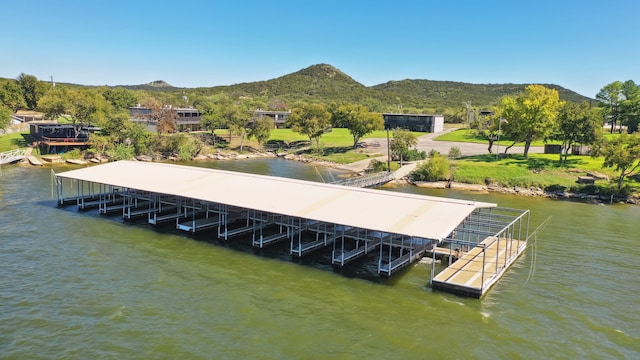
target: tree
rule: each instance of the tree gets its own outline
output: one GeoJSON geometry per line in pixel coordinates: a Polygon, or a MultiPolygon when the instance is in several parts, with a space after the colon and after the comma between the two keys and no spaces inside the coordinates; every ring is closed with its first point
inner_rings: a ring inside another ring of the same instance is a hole
{"type": "Polygon", "coordinates": [[[417,146],[417,139],[415,135],[411,132],[407,130],[399,128],[396,128],[393,132],[393,138],[390,144],[390,148],[393,159],[399,159],[401,166],[403,159],[403,155],[409,151],[413,147],[417,146]]]}
{"type": "Polygon", "coordinates": [[[249,138],[255,138],[261,146],[269,139],[271,131],[274,127],[274,122],[270,117],[266,116],[262,116],[255,119],[251,124],[249,128],[248,135],[249,138]]]}
{"type": "Polygon", "coordinates": [[[11,112],[9,108],[0,104],[0,130],[3,131],[8,127],[11,121],[11,112]]]}
{"type": "Polygon", "coordinates": [[[223,108],[231,104],[230,98],[223,94],[215,97],[199,97],[194,104],[202,113],[201,126],[205,129],[211,131],[214,145],[216,140],[215,130],[226,127],[227,125],[227,120],[223,115],[223,108]]]}
{"type": "Polygon", "coordinates": [[[40,99],[38,103],[38,109],[43,112],[44,112],[46,117],[52,119],[56,119],[62,115],[70,112],[71,107],[69,91],[66,87],[58,86],[53,88],[43,96],[40,99]]]}
{"type": "Polygon", "coordinates": [[[369,112],[365,106],[359,105],[342,104],[337,106],[331,111],[332,115],[331,121],[333,126],[347,128],[353,137],[353,148],[355,149],[358,143],[362,137],[376,130],[382,130],[384,127],[384,120],[381,114],[369,112]]]}
{"type": "Polygon", "coordinates": [[[173,110],[171,106],[165,106],[160,100],[149,98],[141,105],[151,110],[151,112],[145,116],[148,120],[156,123],[158,134],[164,134],[175,133],[177,130],[177,122],[176,124],[177,113],[173,110]]]}
{"type": "Polygon", "coordinates": [[[471,128],[475,130],[478,135],[487,138],[489,144],[488,147],[488,151],[491,155],[493,145],[498,137],[498,132],[500,131],[501,127],[499,123],[500,119],[499,117],[496,117],[494,113],[485,115],[478,110],[474,110],[472,113],[473,120],[471,123],[471,128]]]}
{"type": "Polygon", "coordinates": [[[14,113],[18,110],[26,106],[20,85],[16,81],[10,80],[5,82],[4,82],[0,88],[0,104],[4,104],[8,108],[14,113]]]}
{"type": "Polygon", "coordinates": [[[138,102],[138,97],[133,91],[123,88],[107,88],[102,91],[103,97],[111,104],[116,111],[126,110],[131,107],[135,106],[138,102]]]}
{"type": "Polygon", "coordinates": [[[244,103],[228,104],[223,110],[223,116],[228,126],[230,134],[237,135],[240,139],[240,150],[242,153],[243,149],[244,141],[247,135],[247,127],[253,116],[244,103]]]}
{"type": "Polygon", "coordinates": [[[266,105],[268,110],[279,111],[285,111],[289,108],[287,104],[283,99],[279,98],[273,98],[268,101],[266,105]]]}
{"type": "Polygon", "coordinates": [[[427,181],[432,182],[440,180],[449,180],[451,175],[449,162],[447,158],[436,152],[429,155],[429,160],[421,163],[411,174],[411,178],[416,181],[427,181]]]}
{"type": "Polygon", "coordinates": [[[640,121],[640,86],[636,85],[631,79],[623,83],[622,88],[622,94],[623,98],[620,102],[618,111],[621,123],[627,127],[628,134],[631,134],[637,131],[640,121]]]}
{"type": "MultiPolygon", "coordinates": [[[[128,113],[122,111],[110,113],[105,121],[97,124],[101,127],[100,135],[106,139],[107,147],[111,147],[118,144],[124,144],[127,146],[132,146],[136,155],[146,153],[149,140],[150,134],[142,124],[130,121],[128,113]]],[[[92,143],[94,138],[99,136],[91,133],[92,143]]]]}
{"type": "Polygon", "coordinates": [[[308,136],[311,142],[315,143],[316,151],[320,152],[320,137],[331,128],[331,113],[327,111],[323,105],[313,103],[311,104],[305,104],[293,110],[287,121],[288,125],[296,132],[308,136]]]}
{"type": "Polygon", "coordinates": [[[635,172],[640,166],[640,137],[632,135],[623,134],[618,137],[603,140],[592,152],[592,156],[604,156],[603,167],[613,167],[619,174],[617,181],[617,188],[620,192],[625,177],[635,172]]]}
{"type": "Polygon", "coordinates": [[[589,103],[586,102],[580,105],[573,103],[565,103],[559,113],[557,121],[557,131],[553,134],[551,138],[562,142],[562,150],[560,156],[560,163],[566,162],[570,150],[573,144],[578,143],[586,145],[594,144],[601,136],[602,128],[600,119],[601,119],[599,111],[589,108],[589,103]]]}
{"type": "Polygon", "coordinates": [[[502,99],[497,111],[497,116],[501,119],[509,120],[501,126],[507,136],[514,142],[505,149],[505,153],[518,142],[524,141],[524,156],[527,157],[530,146],[534,140],[547,139],[551,136],[555,128],[555,123],[559,109],[564,102],[559,99],[558,91],[554,89],[550,89],[540,85],[530,85],[525,88],[525,92],[514,97],[508,96],[502,99]]]}
{"type": "Polygon", "coordinates": [[[77,90],[72,90],[68,92],[70,107],[67,114],[71,115],[73,123],[80,122],[80,124],[88,124],[104,122],[107,114],[110,110],[110,105],[102,95],[102,94],[95,90],[85,88],[81,88],[77,90]]]}
{"type": "Polygon", "coordinates": [[[177,114],[171,107],[163,106],[158,108],[152,116],[154,117],[154,120],[157,120],[157,130],[158,134],[171,134],[177,132],[177,121],[176,123],[177,114]]]}
{"type": "MultiPolygon", "coordinates": [[[[610,119],[611,125],[611,133],[613,133],[619,116],[619,104],[623,97],[622,93],[623,83],[619,81],[615,81],[605,86],[596,94],[596,98],[600,103],[600,104],[606,111],[605,115],[610,119]]],[[[620,132],[622,130],[620,126],[620,132]]]]}
{"type": "Polygon", "coordinates": [[[104,98],[101,94],[94,90],[82,88],[78,89],[71,89],[61,86],[56,86],[49,91],[40,99],[38,108],[45,113],[47,117],[55,119],[62,115],[66,115],[70,116],[73,124],[77,122],[81,124],[104,123],[107,115],[111,110],[110,104],[104,98]]]}
{"type": "Polygon", "coordinates": [[[35,76],[22,73],[18,77],[18,82],[22,91],[23,96],[27,109],[31,110],[35,110],[37,108],[39,99],[46,91],[46,85],[41,83],[35,76]]]}

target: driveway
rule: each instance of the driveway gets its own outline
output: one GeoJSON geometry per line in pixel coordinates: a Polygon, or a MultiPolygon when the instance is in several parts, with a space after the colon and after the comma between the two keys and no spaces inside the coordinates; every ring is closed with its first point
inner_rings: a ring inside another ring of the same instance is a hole
{"type": "MultiPolygon", "coordinates": [[[[435,141],[434,139],[441,135],[457,129],[448,129],[444,131],[436,133],[428,133],[418,137],[417,149],[421,151],[429,152],[434,149],[444,155],[448,154],[451,147],[459,147],[462,156],[466,156],[488,154],[488,144],[484,144],[465,142],[435,141]]],[[[385,154],[376,158],[376,159],[383,162],[387,161],[387,138],[370,138],[362,140],[370,145],[366,148],[371,152],[385,154]]],[[[367,159],[348,164],[341,165],[337,167],[345,170],[357,172],[362,171],[367,168],[371,159],[367,159]]],[[[522,154],[525,148],[521,146],[515,146],[508,150],[510,154],[522,154]]],[[[530,147],[529,153],[544,153],[544,147],[530,147]]],[[[504,152],[504,145],[497,148],[495,144],[492,150],[495,155],[497,151],[504,152]]]]}
{"type": "MultiPolygon", "coordinates": [[[[434,149],[444,155],[448,154],[451,147],[457,147],[460,149],[462,156],[466,156],[488,154],[488,144],[484,144],[465,142],[435,141],[434,139],[441,135],[457,129],[448,129],[444,131],[436,133],[428,133],[419,137],[418,136],[417,150],[428,152],[434,149]]],[[[379,139],[367,139],[369,143],[373,143],[380,144],[376,147],[379,152],[386,152],[387,144],[387,138],[381,138],[379,139]]],[[[524,151],[524,147],[520,146],[515,146],[508,150],[510,154],[522,154],[524,151]]],[[[531,153],[544,153],[544,147],[531,147],[529,151],[531,153]]],[[[494,154],[499,151],[495,144],[492,149],[494,154]]],[[[504,144],[498,148],[500,152],[504,152],[504,144]]]]}

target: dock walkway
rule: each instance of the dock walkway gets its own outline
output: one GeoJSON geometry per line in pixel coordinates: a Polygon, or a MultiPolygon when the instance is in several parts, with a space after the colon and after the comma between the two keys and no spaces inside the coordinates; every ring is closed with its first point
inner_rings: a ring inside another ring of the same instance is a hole
{"type": "Polygon", "coordinates": [[[16,150],[12,150],[0,153],[0,165],[7,164],[19,161],[23,159],[26,155],[27,151],[24,149],[14,149],[16,150]]]}
{"type": "Polygon", "coordinates": [[[468,296],[480,297],[493,285],[524,250],[526,246],[526,241],[511,239],[488,237],[468,252],[462,255],[459,259],[437,275],[432,280],[432,285],[434,289],[444,290],[468,296]]]}

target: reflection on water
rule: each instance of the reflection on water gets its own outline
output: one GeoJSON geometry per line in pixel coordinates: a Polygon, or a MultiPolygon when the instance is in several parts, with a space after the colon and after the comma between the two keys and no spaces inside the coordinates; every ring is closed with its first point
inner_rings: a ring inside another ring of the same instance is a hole
{"type": "MultiPolygon", "coordinates": [[[[187,358],[352,358],[356,357],[393,358],[640,358],[640,318],[637,281],[640,274],[639,249],[635,244],[640,208],[632,206],[604,206],[493,194],[484,195],[420,189],[406,185],[385,189],[494,202],[506,207],[532,209],[532,224],[552,215],[552,221],[504,278],[481,300],[462,298],[428,289],[429,266],[417,264],[385,282],[368,274],[372,256],[337,274],[325,252],[293,262],[285,246],[259,251],[240,241],[224,243],[202,233],[192,238],[167,227],[158,229],[140,222],[125,223],[117,216],[100,216],[97,211],[79,212],[72,208],[57,208],[51,196],[50,170],[3,166],[0,189],[0,358],[187,358]]],[[[275,159],[201,163],[220,168],[321,181],[313,166],[275,159]]],[[[320,169],[323,179],[328,170],[320,169]]]]}

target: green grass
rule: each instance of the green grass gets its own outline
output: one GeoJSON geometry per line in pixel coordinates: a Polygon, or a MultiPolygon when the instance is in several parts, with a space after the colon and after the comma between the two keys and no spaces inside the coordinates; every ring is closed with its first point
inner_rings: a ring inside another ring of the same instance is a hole
{"type": "Polygon", "coordinates": [[[602,169],[602,158],[593,158],[586,156],[570,156],[565,164],[559,165],[558,155],[542,154],[530,154],[528,158],[516,155],[512,155],[507,158],[496,159],[492,154],[467,157],[453,162],[455,168],[454,177],[455,181],[480,184],[495,183],[505,186],[539,187],[544,188],[556,185],[567,187],[575,186],[578,176],[585,175],[587,171],[594,171],[605,174],[614,179],[617,174],[610,169],[602,169]]]}
{"type": "MultiPolygon", "coordinates": [[[[320,138],[320,142],[326,147],[347,147],[353,145],[353,137],[346,128],[334,128],[331,132],[326,133],[320,138]]],[[[290,129],[273,129],[269,141],[282,141],[287,143],[295,141],[306,141],[310,140],[307,136],[299,134],[290,129]]],[[[379,131],[375,131],[363,137],[363,139],[372,138],[386,138],[388,133],[384,130],[379,131]]],[[[414,132],[415,136],[418,137],[426,133],[414,132]]],[[[390,131],[388,136],[392,137],[392,131],[390,131]]]]}
{"type": "Polygon", "coordinates": [[[3,152],[20,148],[24,148],[28,146],[27,141],[31,141],[29,133],[14,133],[0,136],[0,152],[3,152]]]}
{"type": "MultiPolygon", "coordinates": [[[[488,140],[484,137],[476,135],[476,133],[474,130],[466,129],[459,129],[442,135],[437,137],[435,140],[438,141],[444,141],[467,142],[488,144],[488,140]]],[[[501,138],[499,142],[500,146],[508,146],[512,144],[512,140],[504,138],[501,138]]],[[[531,146],[544,146],[545,142],[540,140],[532,142],[531,146]]],[[[516,146],[524,146],[524,143],[516,143],[515,147],[516,146]]],[[[494,146],[498,144],[498,141],[494,142],[494,146]]],[[[556,142],[548,142],[551,143],[558,143],[556,142]]]]}
{"type": "Polygon", "coordinates": [[[358,149],[354,150],[350,147],[324,147],[322,150],[322,155],[319,155],[311,149],[304,151],[305,156],[321,160],[334,162],[340,164],[347,164],[370,158],[379,156],[382,154],[372,154],[364,152],[358,149]]]}
{"type": "MultiPolygon", "coordinates": [[[[372,154],[365,152],[360,149],[353,149],[353,138],[347,129],[340,128],[336,128],[329,132],[324,134],[320,139],[322,154],[318,155],[312,147],[308,147],[305,149],[300,149],[306,156],[320,160],[333,162],[341,164],[346,164],[381,155],[379,154],[372,154]]],[[[298,141],[309,141],[308,137],[297,133],[290,129],[273,129],[269,141],[274,142],[292,143],[298,141]]],[[[375,131],[367,135],[362,139],[373,138],[387,138],[387,133],[385,129],[380,131],[375,131]]],[[[425,134],[416,132],[416,137],[420,136],[425,134]]],[[[392,131],[388,134],[392,137],[392,131]]]]}

